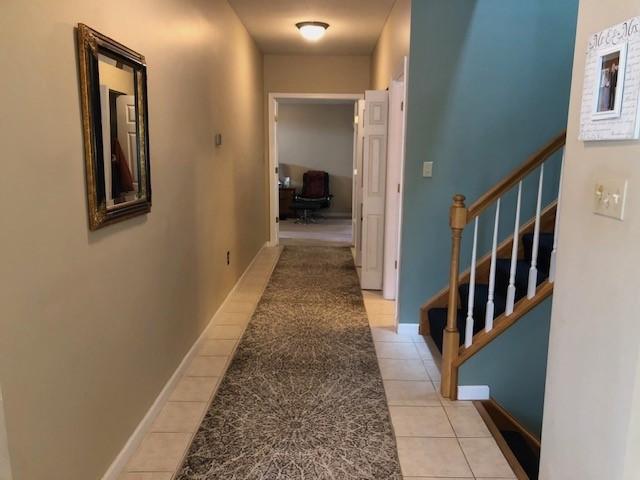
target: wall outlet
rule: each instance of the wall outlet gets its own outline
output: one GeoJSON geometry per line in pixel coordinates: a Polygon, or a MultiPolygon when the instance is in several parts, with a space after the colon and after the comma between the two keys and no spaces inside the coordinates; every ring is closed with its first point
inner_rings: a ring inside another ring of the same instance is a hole
{"type": "Polygon", "coordinates": [[[432,177],[433,167],[433,162],[423,162],[423,174],[422,172],[423,177],[431,178],[432,177]]]}
{"type": "Polygon", "coordinates": [[[628,183],[626,179],[608,179],[604,180],[597,180],[594,189],[594,204],[593,211],[595,214],[609,217],[619,220],[624,220],[627,186],[628,183]]]}
{"type": "Polygon", "coordinates": [[[229,265],[230,265],[230,251],[227,251],[226,256],[226,264],[229,265]]]}

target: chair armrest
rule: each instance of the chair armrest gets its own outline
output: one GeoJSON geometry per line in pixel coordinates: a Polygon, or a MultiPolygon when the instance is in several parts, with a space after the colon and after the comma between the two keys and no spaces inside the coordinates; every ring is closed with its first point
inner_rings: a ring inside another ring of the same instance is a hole
{"type": "Polygon", "coordinates": [[[293,198],[297,201],[314,202],[324,202],[329,201],[332,197],[333,199],[333,195],[329,195],[321,197],[316,198],[312,198],[304,197],[301,195],[297,195],[293,198]]]}

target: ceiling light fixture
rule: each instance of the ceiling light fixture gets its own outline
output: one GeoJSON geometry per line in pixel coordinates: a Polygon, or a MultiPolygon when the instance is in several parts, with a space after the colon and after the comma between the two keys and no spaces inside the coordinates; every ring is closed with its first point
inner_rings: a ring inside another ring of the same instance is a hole
{"type": "Polygon", "coordinates": [[[309,41],[314,42],[318,40],[323,37],[329,25],[328,23],[313,21],[298,22],[296,25],[302,37],[309,41]]]}

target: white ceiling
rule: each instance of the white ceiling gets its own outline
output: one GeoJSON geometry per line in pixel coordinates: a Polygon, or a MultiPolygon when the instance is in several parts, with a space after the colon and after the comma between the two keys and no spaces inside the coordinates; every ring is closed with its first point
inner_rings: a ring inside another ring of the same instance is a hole
{"type": "Polygon", "coordinates": [[[267,54],[312,54],[335,55],[367,55],[371,54],[395,0],[228,0],[262,51],[267,54]],[[324,37],[316,43],[307,42],[299,34],[294,24],[303,21],[319,21],[331,24],[324,37]]]}

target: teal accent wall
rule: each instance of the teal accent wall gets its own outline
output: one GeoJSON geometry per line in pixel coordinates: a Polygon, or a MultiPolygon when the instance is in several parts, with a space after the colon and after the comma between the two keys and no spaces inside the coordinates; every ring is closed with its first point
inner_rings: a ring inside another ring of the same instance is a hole
{"type": "MultiPolygon", "coordinates": [[[[578,0],[414,0],[412,4],[406,159],[403,198],[402,248],[399,299],[400,323],[417,323],[421,304],[447,284],[450,252],[450,231],[448,225],[448,210],[454,193],[464,193],[470,203],[566,127],[578,0]],[[422,178],[423,161],[434,161],[433,178],[422,178]]],[[[529,219],[533,213],[536,178],[532,177],[525,186],[526,200],[522,218],[529,219]]],[[[501,230],[505,235],[513,225],[513,195],[504,200],[501,230]]],[[[480,229],[481,251],[487,251],[492,229],[490,215],[486,215],[480,229]]],[[[547,199],[556,187],[559,161],[545,171],[547,199]]],[[[468,263],[471,248],[465,238],[462,261],[468,263]]]]}
{"type": "MultiPolygon", "coordinates": [[[[406,160],[404,183],[401,268],[398,300],[401,323],[417,323],[421,304],[447,285],[451,246],[448,214],[452,196],[457,193],[467,195],[467,206],[566,127],[573,57],[578,0],[414,0],[412,5],[406,160]],[[423,161],[434,161],[432,178],[422,178],[423,161]]],[[[538,435],[541,427],[551,304],[550,298],[460,368],[460,385],[489,385],[493,397],[538,435]]],[[[559,153],[545,165],[544,203],[551,201],[557,192],[560,163],[559,153]]],[[[516,197],[513,190],[502,201],[500,239],[512,233],[516,197]]],[[[524,183],[522,220],[528,220],[534,213],[538,174],[534,173],[524,183]]],[[[479,254],[489,252],[493,225],[493,207],[480,219],[479,254]]],[[[463,237],[461,262],[464,267],[470,265],[471,229],[467,228],[463,237]]]]}
{"type": "Polygon", "coordinates": [[[459,369],[459,385],[489,385],[492,397],[520,421],[533,433],[539,436],[541,433],[549,333],[552,301],[548,298],[513,326],[464,364],[459,369]]]}

